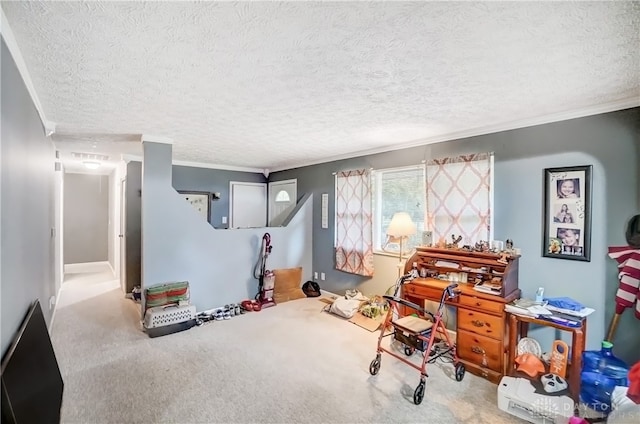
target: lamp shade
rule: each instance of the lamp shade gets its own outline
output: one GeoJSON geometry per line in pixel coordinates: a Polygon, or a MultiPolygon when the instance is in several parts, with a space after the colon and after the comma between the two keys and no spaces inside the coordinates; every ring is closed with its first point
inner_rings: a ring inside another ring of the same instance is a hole
{"type": "Polygon", "coordinates": [[[396,212],[393,216],[391,221],[387,229],[387,235],[395,237],[403,237],[412,235],[416,233],[417,229],[409,214],[405,212],[396,212]]]}

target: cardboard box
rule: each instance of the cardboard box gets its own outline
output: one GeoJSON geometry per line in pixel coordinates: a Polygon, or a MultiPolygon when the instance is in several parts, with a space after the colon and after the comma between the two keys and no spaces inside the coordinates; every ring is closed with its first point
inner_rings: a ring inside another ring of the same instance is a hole
{"type": "Polygon", "coordinates": [[[371,332],[377,331],[382,324],[383,324],[386,317],[386,313],[383,314],[374,319],[364,316],[361,312],[356,312],[353,317],[349,319],[349,322],[353,323],[371,332]]]}

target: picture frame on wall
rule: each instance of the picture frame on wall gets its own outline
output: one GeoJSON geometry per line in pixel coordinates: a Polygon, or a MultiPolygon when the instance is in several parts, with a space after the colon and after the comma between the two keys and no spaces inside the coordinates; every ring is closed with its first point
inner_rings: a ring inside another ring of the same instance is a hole
{"type": "Polygon", "coordinates": [[[207,192],[199,191],[178,191],[187,202],[200,214],[206,221],[210,223],[211,217],[211,193],[207,192]]]}
{"type": "Polygon", "coordinates": [[[592,165],[579,166],[544,169],[544,201],[543,226],[544,230],[543,239],[543,257],[583,261],[590,261],[591,215],[591,183],[592,165]]]}

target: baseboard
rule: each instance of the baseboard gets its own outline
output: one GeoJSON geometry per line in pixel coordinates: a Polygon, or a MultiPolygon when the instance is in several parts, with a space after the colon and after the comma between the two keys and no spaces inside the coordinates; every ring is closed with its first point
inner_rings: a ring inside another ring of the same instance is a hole
{"type": "Polygon", "coordinates": [[[53,307],[53,310],[51,318],[48,329],[49,334],[51,337],[51,332],[53,327],[54,321],[56,314],[58,303],[58,301],[60,297],[60,292],[62,289],[62,284],[58,289],[57,293],[54,297],[55,299],[53,307]]]}
{"type": "Polygon", "coordinates": [[[64,273],[71,273],[75,271],[79,268],[84,272],[86,272],[87,268],[93,267],[97,267],[107,264],[113,272],[113,269],[108,261],[97,261],[93,262],[82,262],[78,263],[64,264],[64,273]]]}
{"type": "Polygon", "coordinates": [[[111,263],[112,262],[107,261],[109,267],[114,276],[114,278],[120,279],[119,278],[116,274],[115,270],[111,263]]]}
{"type": "Polygon", "coordinates": [[[321,294],[328,297],[333,298],[341,297],[341,295],[336,294],[332,292],[322,289],[320,289],[321,294]]]}

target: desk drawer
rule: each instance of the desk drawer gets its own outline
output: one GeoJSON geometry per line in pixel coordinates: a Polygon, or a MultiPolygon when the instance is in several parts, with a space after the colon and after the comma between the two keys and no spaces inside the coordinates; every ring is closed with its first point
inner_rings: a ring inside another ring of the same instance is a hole
{"type": "Polygon", "coordinates": [[[457,326],[462,329],[470,331],[478,334],[487,336],[499,340],[503,340],[504,330],[504,321],[502,317],[492,315],[463,308],[458,308],[458,321],[457,326]]]}
{"type": "Polygon", "coordinates": [[[504,304],[500,302],[497,302],[472,296],[461,296],[459,302],[460,305],[469,306],[475,308],[481,309],[484,311],[491,313],[498,313],[502,314],[504,308],[504,304]]]}
{"type": "MultiPolygon", "coordinates": [[[[403,293],[410,296],[415,297],[420,297],[425,298],[431,300],[435,300],[439,301],[442,295],[442,290],[434,288],[417,285],[412,284],[408,284],[403,287],[403,293]]],[[[421,302],[420,306],[424,306],[421,302]]]]}
{"type": "Polygon", "coordinates": [[[501,342],[491,338],[482,336],[463,330],[458,330],[457,335],[457,353],[460,358],[470,361],[482,367],[498,372],[502,372],[503,351],[501,342]]]}

